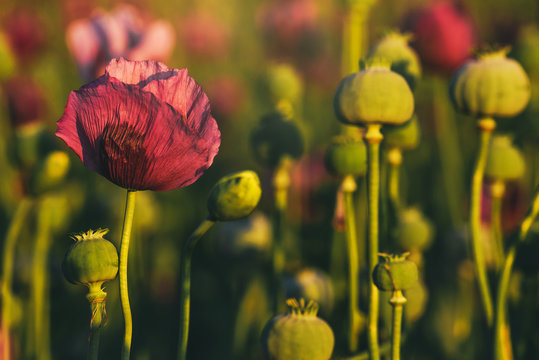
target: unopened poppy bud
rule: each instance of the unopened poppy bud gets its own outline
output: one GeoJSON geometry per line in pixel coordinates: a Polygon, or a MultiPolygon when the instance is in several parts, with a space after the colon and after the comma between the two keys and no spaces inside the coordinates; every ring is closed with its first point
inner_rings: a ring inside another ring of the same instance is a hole
{"type": "Polygon", "coordinates": [[[266,359],[275,360],[329,360],[332,354],[334,345],[334,337],[333,332],[329,325],[323,320],[317,317],[318,305],[312,301],[306,304],[302,298],[299,302],[294,299],[288,299],[287,302],[291,311],[287,314],[275,316],[267,323],[262,333],[261,340],[266,359]]]}
{"type": "Polygon", "coordinates": [[[411,89],[414,88],[417,81],[421,74],[421,67],[418,55],[416,53],[408,44],[412,36],[411,34],[403,34],[396,32],[390,32],[376,44],[374,46],[371,50],[368,55],[369,58],[376,57],[382,57],[391,61],[391,70],[399,74],[404,77],[411,89]]]}
{"type": "Polygon", "coordinates": [[[62,183],[68,172],[70,165],[70,160],[67,154],[62,151],[53,151],[46,156],[38,165],[31,174],[30,182],[29,186],[32,193],[36,195],[47,191],[53,189],[62,183]]]}
{"type": "Polygon", "coordinates": [[[351,175],[356,176],[361,175],[366,173],[367,165],[367,157],[366,146],[361,138],[338,136],[333,138],[325,153],[325,164],[328,171],[334,175],[341,176],[351,175]]]}
{"type": "Polygon", "coordinates": [[[118,270],[118,253],[116,247],[109,241],[103,237],[108,231],[108,229],[99,229],[95,231],[92,230],[73,236],[74,242],[68,250],[64,258],[62,265],[62,270],[65,277],[68,281],[74,284],[80,284],[88,286],[91,290],[96,288],[100,289],[103,282],[112,280],[116,277],[118,270]]]}
{"type": "Polygon", "coordinates": [[[254,155],[257,160],[264,165],[271,167],[277,166],[283,157],[298,158],[303,152],[303,139],[300,131],[297,125],[292,121],[286,119],[284,115],[278,112],[275,112],[270,114],[263,116],[259,124],[253,131],[251,135],[250,140],[254,155]]]}
{"type": "Polygon", "coordinates": [[[384,137],[383,145],[391,148],[395,147],[404,150],[413,149],[417,147],[420,141],[421,132],[417,116],[415,113],[411,119],[405,122],[404,124],[395,126],[386,126],[381,129],[384,137]]]}
{"type": "Polygon", "coordinates": [[[236,220],[248,216],[257,206],[261,196],[261,189],[259,177],[255,172],[248,170],[231,174],[222,178],[213,186],[208,199],[207,205],[211,220],[220,221],[225,221],[236,220]]]}
{"type": "Polygon", "coordinates": [[[423,251],[425,249],[431,244],[433,236],[433,226],[423,215],[417,208],[412,207],[402,211],[398,226],[398,241],[400,248],[406,251],[415,250],[423,251]]]}
{"type": "Polygon", "coordinates": [[[414,108],[414,102],[413,95],[405,79],[400,75],[390,70],[390,62],[380,58],[373,58],[368,60],[364,70],[347,76],[340,83],[334,98],[334,109],[339,120],[345,123],[358,125],[363,124],[402,124],[412,116],[414,108]]]}
{"type": "Polygon", "coordinates": [[[379,254],[383,260],[376,265],[372,273],[373,281],[380,291],[391,291],[406,290],[415,285],[418,280],[418,272],[416,264],[410,261],[406,260],[408,253],[404,253],[403,255],[397,255],[379,254]]]}
{"type": "Polygon", "coordinates": [[[269,87],[271,94],[276,101],[283,99],[293,102],[297,100],[301,96],[302,90],[302,81],[298,74],[292,66],[285,64],[280,64],[278,65],[271,66],[268,72],[269,87]]]}
{"type": "Polygon", "coordinates": [[[504,135],[495,135],[492,140],[485,168],[485,175],[493,179],[506,181],[507,180],[514,180],[520,178],[524,173],[525,167],[525,163],[522,155],[518,149],[512,145],[512,141],[511,137],[504,135]]]}
{"type": "Polygon", "coordinates": [[[451,83],[450,90],[451,99],[457,109],[469,115],[476,116],[492,116],[511,117],[516,115],[524,109],[530,98],[530,82],[527,75],[519,63],[506,57],[508,49],[506,48],[497,51],[489,52],[479,55],[477,60],[471,61],[462,66],[454,76],[451,83]]]}

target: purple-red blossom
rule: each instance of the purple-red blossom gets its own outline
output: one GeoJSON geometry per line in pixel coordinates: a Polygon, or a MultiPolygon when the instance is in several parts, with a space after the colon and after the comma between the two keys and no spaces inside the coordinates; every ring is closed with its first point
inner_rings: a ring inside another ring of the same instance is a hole
{"type": "Polygon", "coordinates": [[[208,98],[197,83],[187,73],[187,69],[169,69],[164,64],[153,61],[129,61],[122,58],[112,60],[105,69],[105,74],[94,81],[70,93],[64,114],[58,122],[57,136],[64,140],[80,157],[85,166],[100,174],[119,186],[133,190],[147,190],[164,191],[184,187],[196,181],[212,163],[220,144],[220,132],[214,119],[211,115],[208,98]]]}

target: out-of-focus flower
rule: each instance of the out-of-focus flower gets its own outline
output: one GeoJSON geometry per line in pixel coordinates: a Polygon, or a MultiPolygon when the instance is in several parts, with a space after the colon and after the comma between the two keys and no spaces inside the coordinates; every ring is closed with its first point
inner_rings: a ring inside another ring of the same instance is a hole
{"type": "Polygon", "coordinates": [[[115,57],[125,57],[131,60],[142,60],[149,59],[159,61],[166,61],[172,52],[175,41],[175,33],[171,24],[163,20],[150,21],[143,18],[140,12],[132,6],[123,4],[118,6],[110,13],[98,9],[88,18],[79,19],[70,23],[66,32],[66,39],[67,45],[79,68],[81,75],[85,80],[89,81],[101,74],[106,64],[115,57]]]}
{"type": "Polygon", "coordinates": [[[64,115],[58,122],[57,136],[63,139],[77,154],[86,166],[118,185],[127,189],[165,191],[187,186],[197,180],[212,163],[220,144],[220,133],[210,111],[209,101],[200,87],[187,73],[187,69],[169,69],[164,64],[153,61],[131,61],[115,58],[106,68],[104,75],[70,94],[64,115]]]}
{"type": "Polygon", "coordinates": [[[16,64],[15,57],[12,50],[7,38],[1,31],[0,33],[0,81],[4,80],[13,74],[16,68],[16,64]]]}
{"type": "Polygon", "coordinates": [[[43,23],[34,11],[24,8],[18,8],[6,16],[3,22],[3,27],[13,51],[18,59],[24,62],[28,61],[35,57],[38,52],[45,46],[46,36],[45,28],[43,23]]]}
{"type": "Polygon", "coordinates": [[[446,73],[451,73],[461,66],[465,61],[471,57],[471,51],[476,45],[476,35],[470,18],[453,3],[448,1],[444,1],[431,4],[413,16],[411,27],[414,34],[414,42],[423,64],[428,68],[446,73]]]}
{"type": "Polygon", "coordinates": [[[27,77],[21,76],[17,76],[7,81],[3,88],[7,100],[9,113],[11,122],[14,128],[18,128],[30,124],[39,122],[43,120],[45,109],[45,98],[42,90],[37,84],[27,77]]]}
{"type": "Polygon", "coordinates": [[[226,75],[224,76],[218,77],[208,82],[205,87],[209,98],[212,104],[212,111],[218,118],[223,117],[229,117],[235,114],[239,111],[245,102],[246,96],[246,92],[243,83],[235,77],[226,75]]]}
{"type": "Polygon", "coordinates": [[[188,15],[182,18],[179,25],[179,30],[181,39],[181,43],[187,53],[192,56],[208,59],[215,59],[220,58],[226,55],[229,47],[230,37],[229,32],[219,19],[209,13],[196,12],[188,15]]]}

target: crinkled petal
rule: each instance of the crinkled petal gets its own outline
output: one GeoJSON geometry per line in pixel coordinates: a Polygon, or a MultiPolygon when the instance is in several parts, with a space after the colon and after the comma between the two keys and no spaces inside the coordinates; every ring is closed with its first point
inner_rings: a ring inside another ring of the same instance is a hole
{"type": "Polygon", "coordinates": [[[187,186],[196,180],[211,164],[216,153],[214,146],[208,146],[205,138],[194,132],[186,126],[181,114],[173,108],[155,97],[152,93],[144,91],[136,86],[115,82],[106,82],[108,76],[104,76],[94,82],[70,94],[64,115],[58,122],[57,136],[63,139],[79,156],[86,166],[104,176],[114,183],[127,189],[164,191],[187,186]]]}

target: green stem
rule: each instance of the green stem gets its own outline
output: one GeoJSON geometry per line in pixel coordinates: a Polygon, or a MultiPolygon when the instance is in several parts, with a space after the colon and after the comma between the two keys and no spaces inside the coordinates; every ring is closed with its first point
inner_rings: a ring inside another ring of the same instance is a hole
{"type": "Polygon", "coordinates": [[[495,340],[494,345],[495,349],[495,360],[507,360],[512,359],[511,348],[511,340],[509,334],[509,328],[507,322],[506,308],[507,298],[507,291],[516,254],[518,247],[526,238],[532,224],[539,212],[539,189],[537,189],[530,209],[525,219],[521,224],[517,240],[510,246],[504,263],[498,285],[497,298],[495,320],[495,340]]]}
{"type": "Polygon", "coordinates": [[[492,326],[493,316],[493,305],[489,287],[481,237],[482,237],[481,229],[480,206],[483,178],[491,135],[496,125],[495,121],[490,118],[484,118],[479,120],[478,124],[480,129],[480,146],[476,161],[471,187],[471,198],[469,218],[471,231],[471,236],[475,269],[479,287],[482,302],[488,326],[492,326]]]}
{"type": "MultiPolygon", "coordinates": [[[[370,360],[371,358],[368,352],[363,352],[356,355],[351,356],[347,357],[339,357],[335,359],[337,360],[370,360]]],[[[391,345],[390,341],[380,345],[380,355],[386,355],[390,354],[391,349],[391,345]]]]}
{"type": "Polygon", "coordinates": [[[178,360],[185,360],[186,358],[188,340],[190,313],[190,301],[191,281],[190,277],[191,269],[191,262],[193,251],[199,239],[212,227],[215,222],[211,220],[207,219],[201,223],[184,244],[181,256],[180,282],[181,286],[181,297],[180,320],[179,342],[178,355],[178,360]]]}
{"type": "Polygon", "coordinates": [[[401,337],[402,323],[403,307],[407,300],[405,298],[400,290],[394,291],[392,298],[389,301],[393,309],[392,323],[391,360],[400,360],[400,351],[401,337]]]}
{"type": "MultiPolygon", "coordinates": [[[[380,133],[381,124],[368,124],[365,138],[367,142],[368,162],[368,266],[370,275],[378,261],[378,230],[380,178],[379,159],[380,143],[384,136],[380,133]]],[[[369,292],[368,334],[368,339],[369,353],[372,360],[379,360],[378,329],[379,295],[378,290],[374,284],[371,276],[369,276],[370,281],[369,292]]]]}
{"type": "Polygon", "coordinates": [[[103,325],[103,321],[106,316],[105,306],[106,294],[101,288],[102,282],[97,284],[91,284],[89,293],[87,296],[90,306],[91,313],[89,342],[88,351],[88,360],[98,360],[99,351],[100,333],[101,328],[103,325]]]}
{"type": "Polygon", "coordinates": [[[119,269],[120,300],[124,319],[124,339],[122,348],[121,359],[124,360],[129,360],[130,356],[132,337],[132,319],[128,291],[127,270],[129,246],[134,215],[136,194],[136,191],[131,190],[127,190],[125,211],[123,225],[121,244],[120,248],[119,269]]]}
{"type": "Polygon", "coordinates": [[[51,360],[50,337],[50,300],[47,264],[48,257],[51,244],[50,222],[46,196],[40,202],[37,217],[37,224],[36,239],[32,263],[32,298],[34,323],[35,349],[36,359],[43,360],[51,360]]]}
{"type": "Polygon", "coordinates": [[[2,355],[2,359],[10,359],[10,337],[11,317],[12,311],[11,307],[12,299],[12,287],[13,269],[15,253],[15,246],[19,235],[26,221],[28,215],[32,206],[32,202],[29,198],[25,197],[19,203],[12,219],[9,225],[4,243],[3,256],[3,264],[1,284],[2,304],[1,316],[2,322],[2,342],[3,346],[2,355]]]}
{"type": "Polygon", "coordinates": [[[343,179],[341,186],[343,190],[345,203],[345,224],[349,270],[348,274],[349,306],[349,333],[349,350],[352,354],[357,351],[361,321],[359,306],[359,273],[358,250],[358,242],[356,228],[356,223],[353,194],[357,188],[357,184],[353,176],[349,175],[343,179]]]}
{"type": "Polygon", "coordinates": [[[400,164],[396,164],[390,163],[389,172],[389,176],[388,174],[389,179],[388,183],[389,195],[389,199],[392,205],[393,211],[397,213],[400,205],[399,183],[400,177],[400,164]]]}
{"type": "Polygon", "coordinates": [[[505,255],[504,252],[503,239],[503,235],[501,223],[501,214],[502,202],[503,190],[499,194],[500,186],[502,190],[504,186],[503,182],[500,183],[496,182],[491,186],[492,191],[491,192],[492,195],[491,200],[491,230],[492,228],[494,254],[496,262],[496,267],[499,271],[503,264],[505,255]]]}

